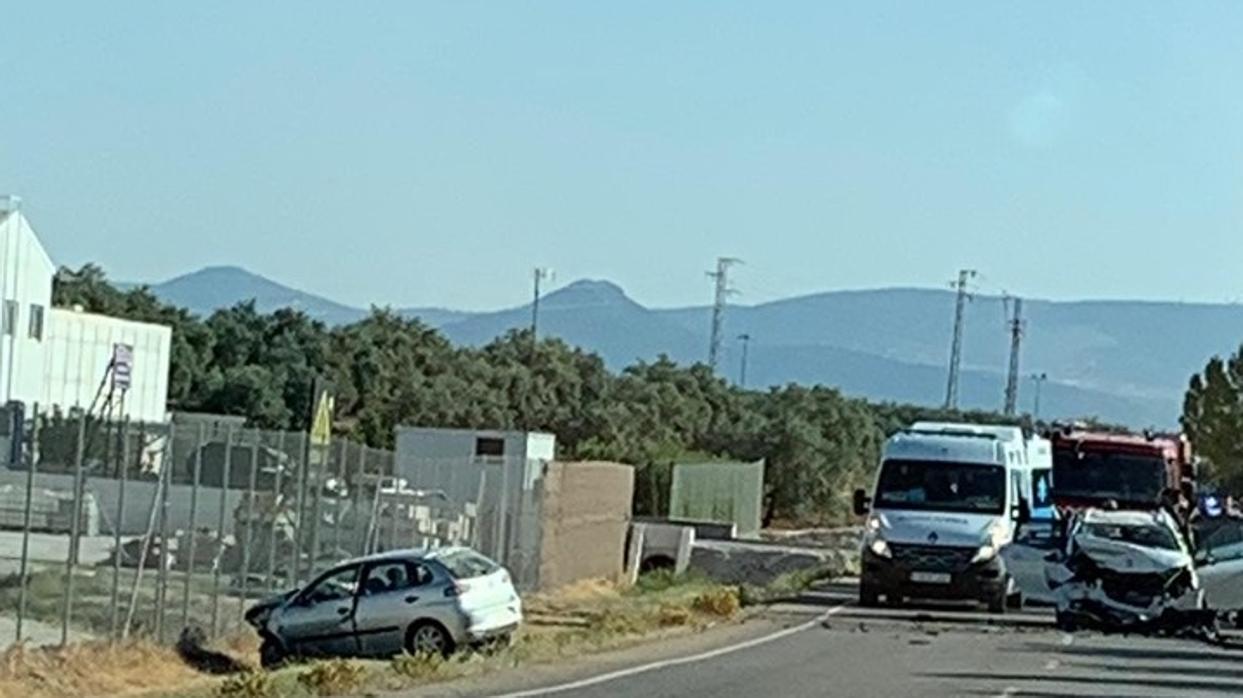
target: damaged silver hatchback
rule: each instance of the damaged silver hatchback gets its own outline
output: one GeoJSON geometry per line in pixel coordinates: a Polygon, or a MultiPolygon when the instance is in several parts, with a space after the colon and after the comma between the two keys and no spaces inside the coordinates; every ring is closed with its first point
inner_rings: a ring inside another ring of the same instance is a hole
{"type": "Polygon", "coordinates": [[[1205,596],[1190,546],[1172,516],[1167,511],[1110,511],[1090,508],[1068,521],[1065,548],[1048,555],[1047,584],[1054,594],[1058,627],[1068,631],[1083,627],[1116,627],[1139,626],[1155,621],[1169,610],[1197,610],[1205,608],[1205,596]]]}

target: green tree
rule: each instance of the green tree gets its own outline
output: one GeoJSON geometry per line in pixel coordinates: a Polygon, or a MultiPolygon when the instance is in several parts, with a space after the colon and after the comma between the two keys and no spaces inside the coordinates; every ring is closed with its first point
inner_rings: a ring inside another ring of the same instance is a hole
{"type": "Polygon", "coordinates": [[[1184,400],[1182,427],[1208,466],[1205,476],[1231,491],[1243,491],[1243,421],[1243,346],[1226,360],[1214,356],[1207,364],[1203,372],[1192,376],[1184,400]]]}

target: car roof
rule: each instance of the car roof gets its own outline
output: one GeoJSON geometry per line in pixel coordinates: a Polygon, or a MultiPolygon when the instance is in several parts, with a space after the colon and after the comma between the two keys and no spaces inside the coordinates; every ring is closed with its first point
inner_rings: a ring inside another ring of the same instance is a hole
{"type": "Polygon", "coordinates": [[[449,553],[469,549],[462,546],[447,546],[439,548],[431,549],[413,548],[392,550],[355,558],[344,560],[333,567],[338,567],[346,565],[391,561],[422,560],[435,560],[449,553]]]}
{"type": "Polygon", "coordinates": [[[1089,509],[1083,514],[1084,523],[1099,523],[1133,527],[1154,526],[1169,528],[1172,522],[1168,520],[1168,516],[1161,510],[1153,511],[1119,510],[1113,511],[1098,509],[1089,509]]]}

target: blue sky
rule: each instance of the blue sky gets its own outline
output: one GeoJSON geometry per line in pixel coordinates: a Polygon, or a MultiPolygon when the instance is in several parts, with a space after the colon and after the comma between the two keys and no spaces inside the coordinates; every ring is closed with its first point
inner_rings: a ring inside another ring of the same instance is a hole
{"type": "Polygon", "coordinates": [[[159,280],[210,264],[236,264],[345,302],[485,308],[523,302],[535,264],[554,267],[559,279],[610,277],[647,305],[707,303],[711,291],[703,273],[718,254],[743,257],[735,278],[745,303],[828,289],[945,283],[961,265],[983,271],[982,289],[1056,298],[1105,297],[1224,301],[1243,297],[1243,119],[1242,3],[1127,2],[950,3],[703,2],[23,3],[5,8],[0,65],[0,191],[22,194],[25,208],[58,263],[99,262],[117,279],[159,280]]]}

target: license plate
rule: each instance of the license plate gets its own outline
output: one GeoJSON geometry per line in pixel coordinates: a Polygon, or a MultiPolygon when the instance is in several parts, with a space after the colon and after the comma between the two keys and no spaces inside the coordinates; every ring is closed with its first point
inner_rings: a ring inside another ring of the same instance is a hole
{"type": "Polygon", "coordinates": [[[949,584],[952,580],[950,573],[922,572],[917,571],[910,574],[910,581],[917,583],[942,584],[949,584]]]}

